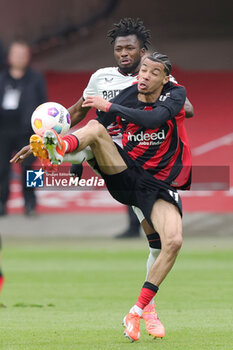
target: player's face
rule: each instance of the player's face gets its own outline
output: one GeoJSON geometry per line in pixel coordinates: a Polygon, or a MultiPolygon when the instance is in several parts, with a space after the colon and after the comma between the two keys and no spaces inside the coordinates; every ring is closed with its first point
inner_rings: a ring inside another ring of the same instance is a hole
{"type": "Polygon", "coordinates": [[[136,36],[137,35],[129,35],[127,36],[117,37],[114,44],[114,54],[117,64],[122,71],[127,74],[132,73],[138,70],[139,69],[142,56],[145,54],[145,49],[140,47],[140,43],[136,36]]]}
{"type": "Polygon", "coordinates": [[[169,80],[169,76],[167,76],[164,70],[164,66],[163,64],[159,62],[155,62],[147,58],[145,58],[142,63],[142,64],[141,68],[139,72],[138,89],[139,93],[146,95],[149,95],[163,88],[163,84],[164,86],[169,80]]]}
{"type": "Polygon", "coordinates": [[[9,51],[8,58],[8,62],[10,66],[19,69],[25,69],[28,65],[30,61],[30,50],[28,46],[20,43],[13,43],[9,51]]]}

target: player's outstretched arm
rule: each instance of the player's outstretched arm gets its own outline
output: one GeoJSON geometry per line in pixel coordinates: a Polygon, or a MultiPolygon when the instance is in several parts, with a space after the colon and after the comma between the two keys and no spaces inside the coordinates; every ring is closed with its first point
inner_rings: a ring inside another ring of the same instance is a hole
{"type": "Polygon", "coordinates": [[[168,120],[176,116],[179,112],[183,106],[186,98],[185,89],[181,86],[176,88],[175,93],[171,94],[170,98],[165,101],[160,105],[150,111],[130,108],[114,103],[109,102],[105,100],[99,96],[88,96],[84,102],[82,106],[89,107],[94,107],[104,112],[109,112],[122,117],[128,121],[135,124],[148,128],[153,129],[158,127],[163,124],[168,120]]]}
{"type": "Polygon", "coordinates": [[[71,118],[71,127],[75,126],[77,124],[83,120],[88,112],[90,108],[84,107],[82,107],[84,100],[82,96],[75,104],[68,108],[69,113],[71,118]]]}
{"type": "Polygon", "coordinates": [[[27,145],[25,146],[18,152],[16,154],[10,161],[10,163],[20,163],[26,159],[26,158],[32,154],[32,149],[31,151],[30,145],[27,145]]]}

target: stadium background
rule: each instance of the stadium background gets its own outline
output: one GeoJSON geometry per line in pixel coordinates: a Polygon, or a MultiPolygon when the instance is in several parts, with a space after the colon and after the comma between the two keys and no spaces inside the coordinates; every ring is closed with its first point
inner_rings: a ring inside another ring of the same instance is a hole
{"type": "MultiPolygon", "coordinates": [[[[167,54],[174,65],[173,74],[179,82],[185,85],[188,96],[194,106],[195,118],[185,121],[192,150],[194,166],[207,166],[207,181],[212,177],[213,166],[226,166],[230,168],[229,189],[225,191],[215,191],[211,188],[182,193],[184,212],[184,246],[172,271],[164,282],[158,295],[157,306],[161,320],[165,323],[167,334],[163,342],[154,343],[142,329],[142,337],[138,345],[140,349],[197,350],[228,349],[232,348],[232,254],[233,208],[233,122],[232,114],[233,58],[233,27],[232,23],[233,3],[229,0],[186,1],[182,0],[164,2],[155,0],[136,1],[132,0],[52,0],[48,1],[14,0],[0,0],[0,38],[6,47],[15,37],[25,37],[32,46],[33,56],[32,66],[45,74],[47,80],[49,100],[59,102],[68,107],[79,99],[92,73],[98,68],[115,65],[112,48],[106,39],[106,31],[122,17],[141,17],[152,34],[152,48],[167,54]]],[[[127,218],[125,207],[116,202],[104,191],[39,191],[38,216],[29,218],[23,215],[23,201],[19,182],[20,172],[18,165],[12,170],[11,195],[8,205],[9,215],[0,218],[0,231],[3,239],[2,266],[6,281],[0,297],[0,348],[5,350],[58,349],[93,350],[128,349],[127,340],[122,338],[121,319],[136,298],[145,277],[145,265],[148,251],[145,237],[132,240],[116,240],[111,237],[127,228],[127,218]]]]}

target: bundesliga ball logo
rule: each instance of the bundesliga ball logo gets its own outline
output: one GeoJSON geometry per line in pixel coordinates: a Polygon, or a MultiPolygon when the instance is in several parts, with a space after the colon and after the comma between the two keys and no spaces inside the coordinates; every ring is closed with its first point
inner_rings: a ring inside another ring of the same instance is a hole
{"type": "Polygon", "coordinates": [[[55,130],[59,135],[63,136],[67,133],[70,127],[71,122],[69,113],[67,109],[59,103],[51,102],[46,103],[42,104],[36,108],[32,115],[31,119],[31,123],[33,131],[38,135],[43,136],[44,132],[51,129],[55,130]]]}

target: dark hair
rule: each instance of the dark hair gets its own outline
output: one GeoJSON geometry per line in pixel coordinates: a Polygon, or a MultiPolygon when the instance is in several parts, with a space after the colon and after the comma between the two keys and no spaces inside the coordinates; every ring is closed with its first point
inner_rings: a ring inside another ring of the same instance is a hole
{"type": "Polygon", "coordinates": [[[170,61],[168,57],[169,56],[167,56],[163,54],[158,52],[155,52],[146,57],[155,62],[159,62],[163,64],[164,66],[164,70],[167,75],[169,75],[172,69],[172,66],[170,61]]]}
{"type": "Polygon", "coordinates": [[[146,29],[144,25],[142,20],[138,18],[135,20],[131,18],[122,18],[119,23],[115,23],[113,28],[107,32],[107,37],[111,39],[111,44],[114,43],[117,37],[121,36],[136,35],[140,43],[142,48],[148,49],[147,44],[148,46],[150,45],[150,41],[149,41],[151,37],[150,31],[146,29]]]}

